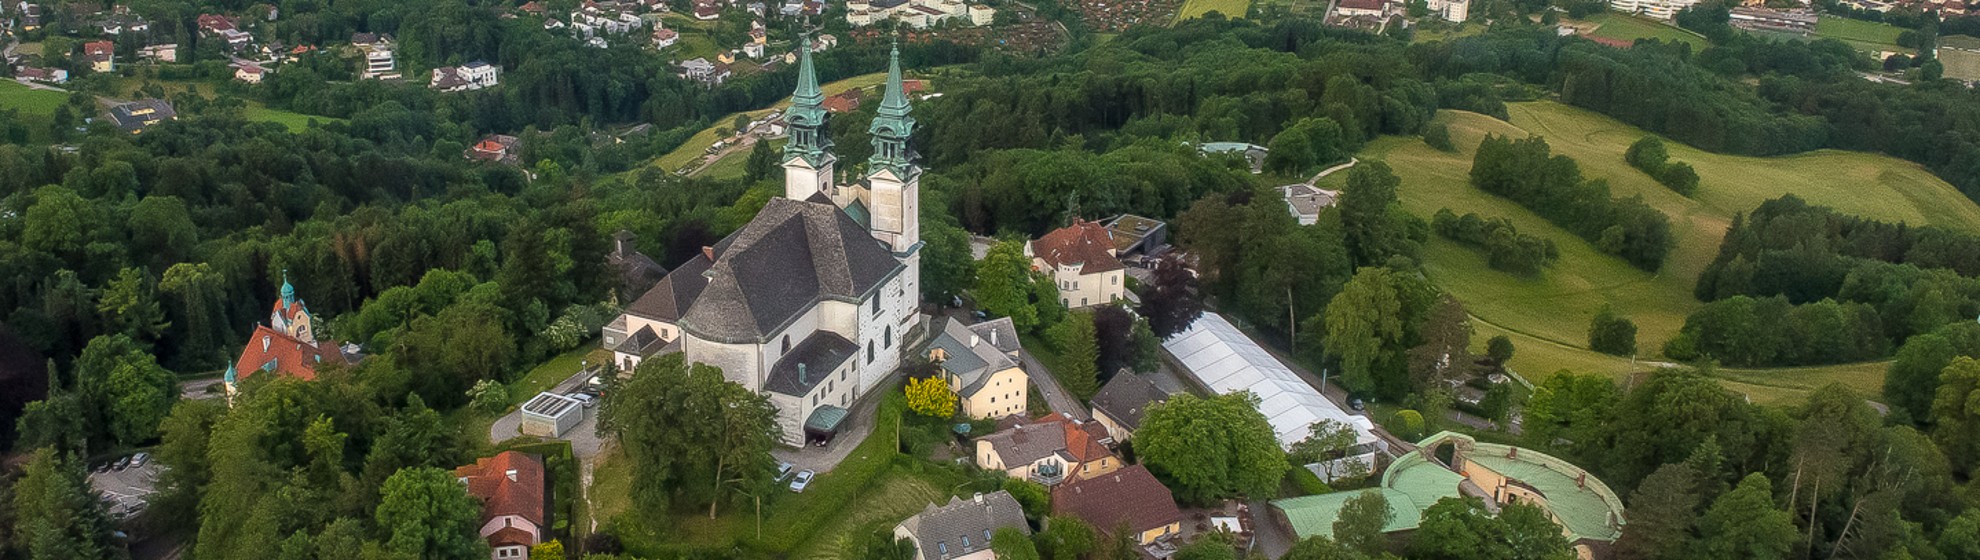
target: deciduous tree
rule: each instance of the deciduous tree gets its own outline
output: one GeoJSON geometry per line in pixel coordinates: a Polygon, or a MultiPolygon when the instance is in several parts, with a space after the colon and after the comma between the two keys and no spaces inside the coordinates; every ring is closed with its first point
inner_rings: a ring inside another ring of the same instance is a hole
{"type": "Polygon", "coordinates": [[[936,418],[949,418],[956,414],[957,397],[940,375],[908,380],[904,388],[909,408],[920,415],[936,418]]]}
{"type": "Polygon", "coordinates": [[[1793,515],[1774,506],[1771,483],[1764,475],[1753,473],[1744,478],[1733,490],[1717,499],[1699,521],[1701,552],[1708,557],[1719,558],[1777,559],[1789,557],[1797,537],[1793,515]]]}
{"type": "Polygon", "coordinates": [[[465,486],[446,470],[428,467],[402,470],[388,478],[381,490],[382,499],[375,516],[376,525],[390,535],[385,545],[394,553],[431,559],[476,560],[489,557],[488,543],[479,536],[480,517],[482,506],[479,500],[467,494],[465,486]]]}
{"type": "Polygon", "coordinates": [[[1135,440],[1136,451],[1142,461],[1168,484],[1181,500],[1192,503],[1205,503],[1227,497],[1272,495],[1288,466],[1271,424],[1256,408],[1249,393],[1234,393],[1206,398],[1183,394],[1150,409],[1135,440]]]}

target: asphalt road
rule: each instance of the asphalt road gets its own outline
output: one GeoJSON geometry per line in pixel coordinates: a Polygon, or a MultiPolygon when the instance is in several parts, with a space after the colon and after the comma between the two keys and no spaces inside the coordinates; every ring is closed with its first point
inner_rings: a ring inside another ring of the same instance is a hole
{"type": "Polygon", "coordinates": [[[1032,355],[1028,350],[1020,350],[1020,356],[1023,367],[1031,381],[1045,398],[1050,408],[1071,418],[1084,421],[1092,419],[1088,410],[1060,384],[1055,375],[1032,355]]]}

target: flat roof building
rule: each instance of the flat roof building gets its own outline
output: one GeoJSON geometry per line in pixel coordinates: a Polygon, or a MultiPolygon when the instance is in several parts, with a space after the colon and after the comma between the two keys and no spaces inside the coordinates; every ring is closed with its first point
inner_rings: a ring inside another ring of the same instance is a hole
{"type": "Polygon", "coordinates": [[[556,438],[560,437],[584,419],[584,407],[581,401],[568,396],[545,392],[529,400],[522,408],[522,420],[520,429],[524,434],[541,437],[556,438]]]}

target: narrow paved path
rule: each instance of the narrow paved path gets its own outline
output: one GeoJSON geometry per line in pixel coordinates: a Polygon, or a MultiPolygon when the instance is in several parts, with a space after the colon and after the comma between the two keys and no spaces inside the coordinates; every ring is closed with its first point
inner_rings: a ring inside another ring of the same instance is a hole
{"type": "Polygon", "coordinates": [[[1031,381],[1046,399],[1052,410],[1062,413],[1069,417],[1083,421],[1092,419],[1084,406],[1060,384],[1055,375],[1039,361],[1027,350],[1020,350],[1020,356],[1023,367],[1031,381]]]}
{"type": "Polygon", "coordinates": [[[1358,158],[1352,157],[1349,162],[1330,167],[1319,172],[1306,182],[1304,184],[1308,186],[1312,186],[1316,184],[1323,178],[1336,172],[1351,168],[1359,163],[1358,158]]]}

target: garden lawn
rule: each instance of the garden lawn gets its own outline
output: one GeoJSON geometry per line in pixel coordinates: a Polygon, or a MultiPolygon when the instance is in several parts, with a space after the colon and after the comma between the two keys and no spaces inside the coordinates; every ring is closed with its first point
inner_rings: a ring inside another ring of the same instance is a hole
{"type": "MultiPolygon", "coordinates": [[[[1415,138],[1387,137],[1374,141],[1361,153],[1362,160],[1383,159],[1403,178],[1399,196],[1405,209],[1426,219],[1442,208],[1510,219],[1521,232],[1551,239],[1561,248],[1561,259],[1534,279],[1491,270],[1480,252],[1434,236],[1424,249],[1425,270],[1432,280],[1465,303],[1474,318],[1479,343],[1495,334],[1509,334],[1519,350],[1510,366],[1536,383],[1559,370],[1622,376],[1655,366],[1586,350],[1586,330],[1594,314],[1607,304],[1639,325],[1638,354],[1646,361],[1655,360],[1663,343],[1677,333],[1686,315],[1701,305],[1691,296],[1698,273],[1713,259],[1733,216],[1786,193],[1854,215],[1980,232],[1980,207],[1917,165],[1885,156],[1827,150],[1774,159],[1711,154],[1666,140],[1672,159],[1692,164],[1702,179],[1696,200],[1677,195],[1621,160],[1625,149],[1647,133],[1598,114],[1551,102],[1509,103],[1510,123],[1475,113],[1445,111],[1437,121],[1448,124],[1457,153],[1439,152],[1415,138]],[[1672,219],[1676,247],[1656,274],[1638,270],[1510,201],[1471,187],[1468,176],[1475,145],[1487,134],[1545,136],[1556,154],[1575,158],[1587,179],[1606,178],[1615,196],[1639,196],[1672,219]]],[[[1814,379],[1845,381],[1858,388],[1876,388],[1883,368],[1861,365],[1734,371],[1727,375],[1772,392],[1806,390],[1814,379]]],[[[1321,182],[1338,189],[1347,174],[1339,172],[1321,182]]]]}
{"type": "Polygon", "coordinates": [[[1181,21],[1201,17],[1213,11],[1218,12],[1231,19],[1246,17],[1251,0],[1186,0],[1183,6],[1177,11],[1177,21],[1181,21]]]}
{"type": "Polygon", "coordinates": [[[609,363],[611,356],[609,352],[597,346],[594,340],[588,340],[577,348],[554,357],[538,365],[516,380],[508,384],[509,395],[512,406],[519,406],[531,398],[542,392],[548,391],[580,370],[587,361],[591,364],[609,363]]]}
{"type": "Polygon", "coordinates": [[[1632,42],[1638,39],[1649,38],[1689,43],[1695,53],[1711,45],[1709,40],[1700,34],[1658,21],[1637,16],[1615,12],[1605,12],[1589,17],[1586,21],[1601,24],[1592,34],[1598,37],[1632,42]]]}
{"type": "Polygon", "coordinates": [[[265,122],[271,122],[284,125],[292,132],[297,132],[307,129],[310,122],[314,121],[320,125],[332,122],[346,122],[346,119],[309,115],[283,110],[269,108],[257,102],[250,102],[244,113],[244,117],[250,121],[265,122]]]}

